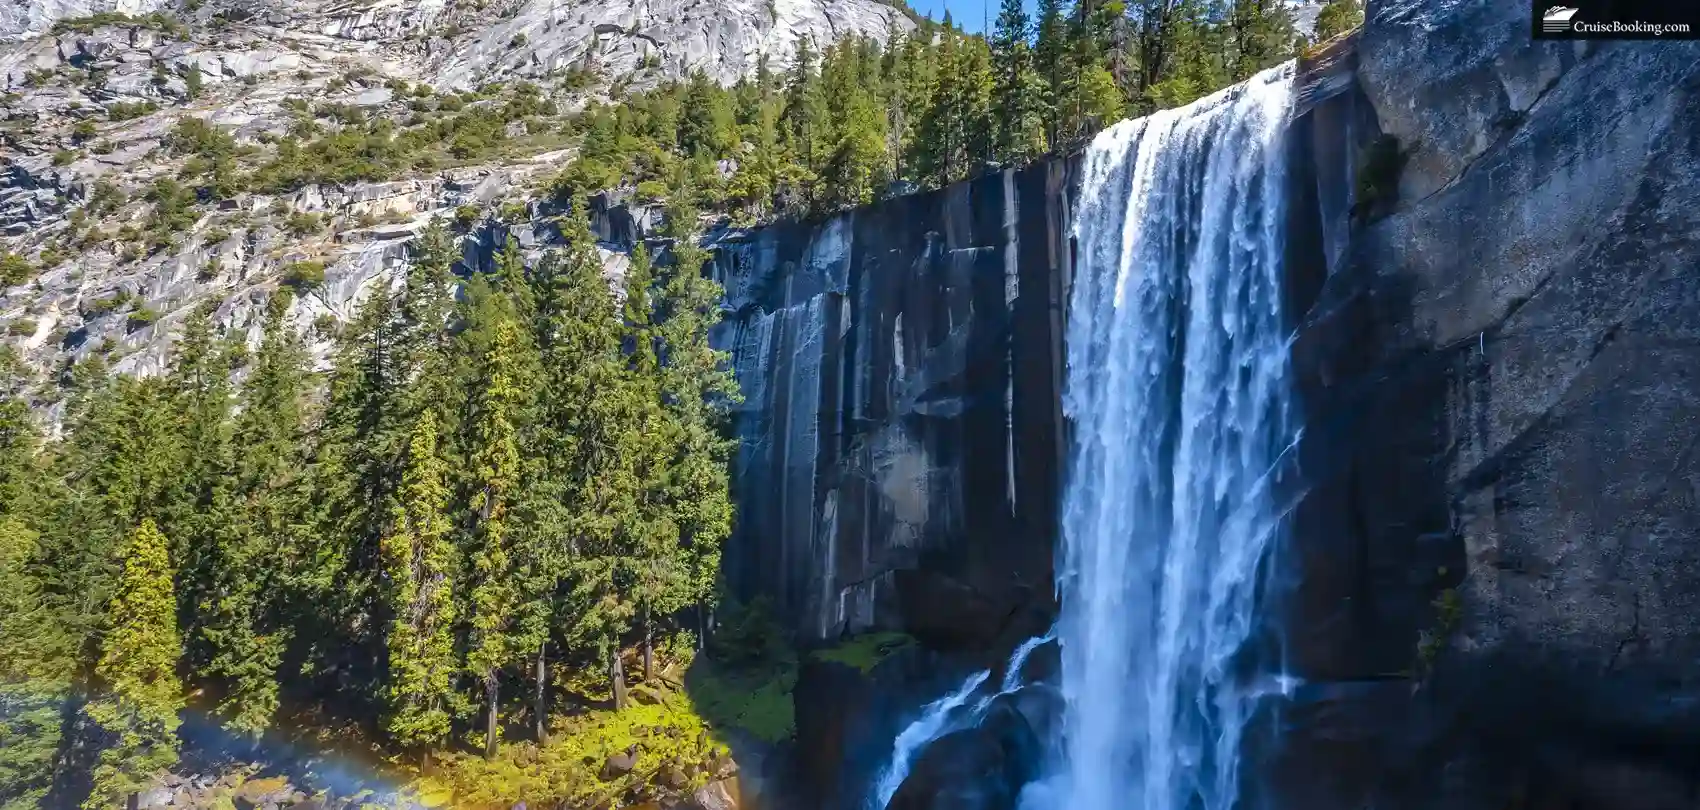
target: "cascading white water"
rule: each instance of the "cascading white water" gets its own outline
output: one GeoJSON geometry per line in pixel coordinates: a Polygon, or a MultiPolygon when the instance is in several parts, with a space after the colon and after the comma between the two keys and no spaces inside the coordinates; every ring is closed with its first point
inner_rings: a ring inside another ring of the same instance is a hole
{"type": "Polygon", "coordinates": [[[1077,213],[1078,264],[1069,315],[1065,404],[1076,431],[1065,501],[1058,581],[1062,610],[1058,625],[1066,706],[1057,772],[1025,797],[1023,806],[1045,810],[1228,810],[1237,802],[1239,745],[1255,691],[1237,659],[1252,630],[1259,572],[1283,517],[1273,487],[1277,465],[1296,440],[1297,428],[1289,406],[1286,333],[1280,298],[1283,148],[1292,77],[1290,62],[1186,107],[1118,124],[1096,137],[1087,152],[1081,203],[1077,213]]]}
{"type": "Polygon", "coordinates": [[[980,698],[964,716],[956,716],[990,676],[990,670],[982,670],[970,676],[955,691],[925,706],[921,716],[904,729],[895,740],[891,758],[876,780],[873,791],[868,800],[869,810],[883,810],[901,785],[920,750],[937,738],[962,726],[970,726],[978,722],[997,697],[1017,691],[1022,685],[1022,672],[1029,657],[1039,646],[1053,638],[1052,633],[1032,638],[1017,647],[1007,662],[998,692],[980,698]]]}

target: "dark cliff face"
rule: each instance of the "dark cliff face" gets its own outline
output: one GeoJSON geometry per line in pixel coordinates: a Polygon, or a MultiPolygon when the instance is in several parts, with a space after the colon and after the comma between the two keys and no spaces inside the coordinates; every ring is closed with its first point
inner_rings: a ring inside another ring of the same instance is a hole
{"type": "Polygon", "coordinates": [[[725,570],[735,591],[747,597],[765,594],[805,644],[872,628],[905,630],[938,648],[987,649],[1019,626],[1043,625],[1049,612],[1061,452],[1060,351],[1069,257],[1068,214],[1071,162],[1057,161],[1018,172],[995,173],[933,193],[900,198],[816,223],[784,224],[721,239],[713,272],[727,289],[727,315],[715,342],[731,352],[745,399],[738,411],[737,527],[725,554],[725,570]]]}
{"type": "MultiPolygon", "coordinates": [[[[1531,43],[1525,6],[1488,0],[1372,2],[1364,31],[1304,63],[1289,152],[1288,308],[1294,323],[1293,371],[1307,421],[1301,456],[1305,482],[1269,602],[1296,690],[1270,705],[1256,736],[1254,806],[1311,810],[1374,808],[1691,808],[1700,805],[1700,391],[1700,43],[1531,43]],[[1370,177],[1376,145],[1398,145],[1403,170],[1370,177]]],[[[770,227],[720,253],[732,311],[723,335],[745,382],[738,533],[727,549],[728,574],[743,594],[769,593],[805,640],[876,626],[909,629],[936,646],[996,650],[1011,634],[964,632],[1048,599],[1065,429],[1060,415],[1062,318],[1067,296],[1070,163],[1062,161],[875,206],[819,224],[770,227]]]]}
{"type": "MultiPolygon", "coordinates": [[[[1700,800],[1700,511],[1700,56],[1696,43],[1531,43],[1525,5],[1481,0],[1442,4],[1373,1],[1356,52],[1358,90],[1322,104],[1296,132],[1312,139],[1311,162],[1358,151],[1381,131],[1408,154],[1386,216],[1354,226],[1342,252],[1328,254],[1327,215],[1295,213],[1293,288],[1302,316],[1293,361],[1307,413],[1306,470],[1310,491],[1295,517],[1284,623],[1291,665],[1304,684],[1279,713],[1280,751],[1268,768],[1278,806],[1314,808],[1687,808],[1700,800]],[[1358,121],[1358,132],[1341,135],[1342,120],[1358,121]]],[[[1329,197],[1300,188],[1293,199],[1302,210],[1329,197]]]]}

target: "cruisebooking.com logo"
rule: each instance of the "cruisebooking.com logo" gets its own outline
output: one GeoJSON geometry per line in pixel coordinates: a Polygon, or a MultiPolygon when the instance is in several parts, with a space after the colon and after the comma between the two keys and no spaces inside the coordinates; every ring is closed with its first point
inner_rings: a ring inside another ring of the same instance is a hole
{"type": "Polygon", "coordinates": [[[1560,5],[1549,6],[1538,12],[1535,35],[1539,38],[1656,39],[1661,38],[1686,39],[1693,38],[1696,30],[1696,21],[1666,19],[1674,9],[1661,0],[1649,9],[1648,19],[1597,19],[1579,7],[1560,5]]]}

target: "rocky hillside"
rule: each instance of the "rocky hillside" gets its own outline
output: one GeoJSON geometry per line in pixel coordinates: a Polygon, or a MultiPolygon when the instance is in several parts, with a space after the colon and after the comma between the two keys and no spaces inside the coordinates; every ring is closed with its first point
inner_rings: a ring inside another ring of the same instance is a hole
{"type": "Polygon", "coordinates": [[[463,231],[477,231],[499,218],[526,243],[538,211],[523,203],[575,153],[570,113],[588,103],[700,71],[724,84],[752,70],[764,57],[775,70],[789,62],[801,37],[820,43],[855,34],[883,37],[914,25],[903,11],[869,0],[746,0],[718,2],[340,2],[76,2],[8,0],[0,9],[1,100],[0,255],[5,263],[0,313],[7,339],[42,368],[91,352],[104,352],[120,371],[148,373],[161,367],[174,325],[195,305],[214,299],[222,327],[257,331],[260,305],[279,283],[300,288],[290,317],[323,348],[365,290],[392,280],[407,261],[406,244],[433,215],[457,220],[463,231]]]}

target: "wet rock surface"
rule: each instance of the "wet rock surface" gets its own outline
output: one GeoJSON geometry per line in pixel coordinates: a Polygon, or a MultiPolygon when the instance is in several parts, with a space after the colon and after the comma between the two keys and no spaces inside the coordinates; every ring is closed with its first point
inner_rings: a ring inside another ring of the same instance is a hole
{"type": "Polygon", "coordinates": [[[740,519],[725,561],[729,582],[742,594],[767,593],[801,639],[822,641],[870,629],[904,630],[948,648],[1014,647],[1006,638],[1036,605],[1039,630],[1047,623],[1062,444],[1060,342],[1069,254],[1067,226],[1073,162],[1053,160],[1019,172],[998,172],[936,192],[900,198],[815,223],[778,225],[720,241],[714,271],[727,290],[726,318],[715,341],[730,352],[745,398],[737,414],[741,444],[736,482],[740,519]]]}

